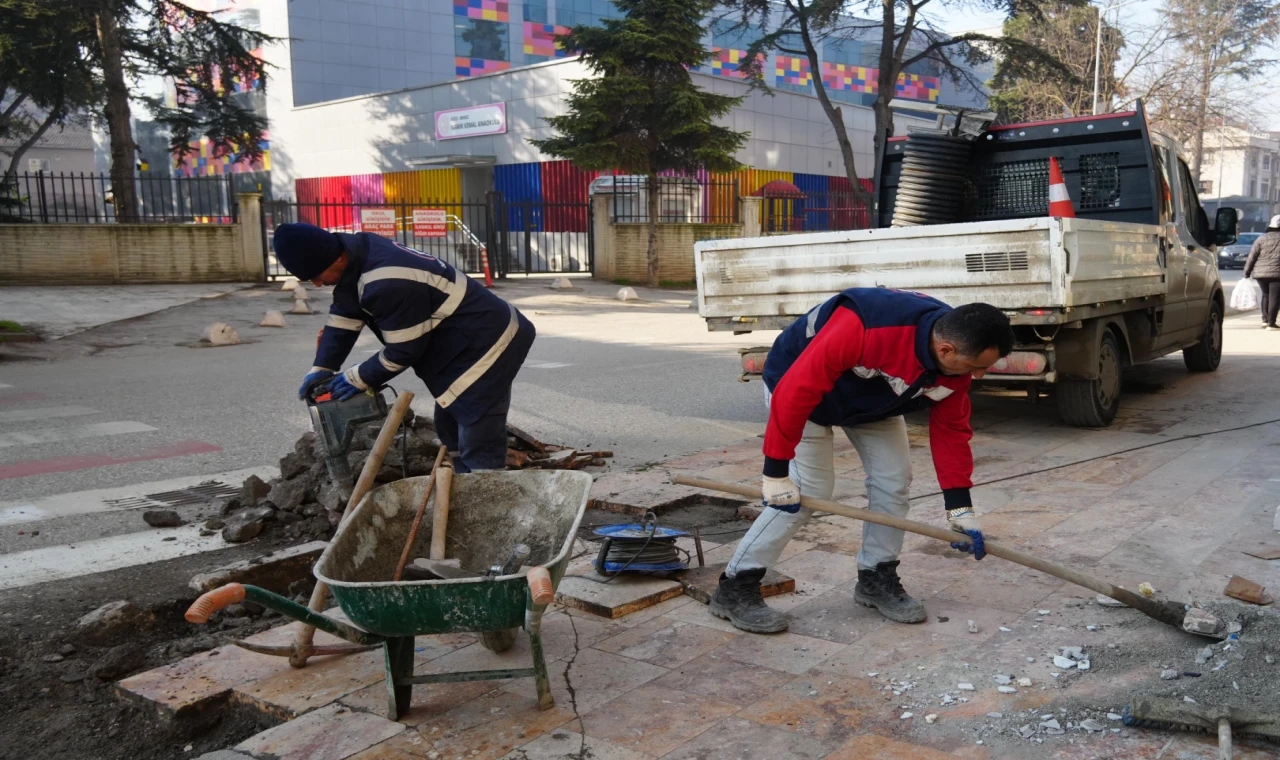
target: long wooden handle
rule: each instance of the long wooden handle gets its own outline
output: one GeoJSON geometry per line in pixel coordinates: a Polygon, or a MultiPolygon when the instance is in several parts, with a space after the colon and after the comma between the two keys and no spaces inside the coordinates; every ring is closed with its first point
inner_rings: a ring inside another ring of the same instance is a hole
{"type": "Polygon", "coordinates": [[[429,558],[433,560],[444,560],[448,521],[451,504],[451,488],[454,469],[447,459],[441,466],[437,483],[429,558]]]}
{"type": "MultiPolygon", "coordinates": [[[[358,479],[338,526],[339,530],[350,518],[356,507],[376,482],[376,477],[393,442],[397,431],[414,397],[413,393],[403,390],[397,397],[386,418],[358,479]]],[[[304,667],[310,654],[316,628],[305,625],[298,631],[290,660],[291,667],[299,668],[304,667]]],[[[308,606],[314,613],[322,612],[328,600],[329,590],[327,584],[317,581],[308,606]]]]}
{"type": "Polygon", "coordinates": [[[437,474],[447,454],[447,448],[441,444],[428,481],[424,493],[413,521],[393,578],[395,582],[401,581],[406,567],[409,561],[429,501],[436,482],[437,474]]]}
{"type": "MultiPolygon", "coordinates": [[[[1181,628],[1183,614],[1180,610],[1146,598],[1110,583],[1059,565],[1038,558],[987,539],[984,544],[986,553],[1059,578],[1115,599],[1161,622],[1181,628]]],[[[801,505],[812,509],[907,531],[950,543],[966,540],[964,536],[947,529],[850,506],[832,501],[802,496],[801,505]]],[[[671,478],[673,483],[759,499],[763,496],[760,489],[742,484],[723,483],[694,477],[679,476],[671,478]]]]}

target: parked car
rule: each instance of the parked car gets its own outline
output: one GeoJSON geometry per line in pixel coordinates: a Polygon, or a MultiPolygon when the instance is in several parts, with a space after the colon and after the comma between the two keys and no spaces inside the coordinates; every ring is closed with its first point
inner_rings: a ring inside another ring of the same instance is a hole
{"type": "Polygon", "coordinates": [[[1223,247],[1218,252],[1218,269],[1243,269],[1253,243],[1262,233],[1258,232],[1240,233],[1235,244],[1223,247]]]}

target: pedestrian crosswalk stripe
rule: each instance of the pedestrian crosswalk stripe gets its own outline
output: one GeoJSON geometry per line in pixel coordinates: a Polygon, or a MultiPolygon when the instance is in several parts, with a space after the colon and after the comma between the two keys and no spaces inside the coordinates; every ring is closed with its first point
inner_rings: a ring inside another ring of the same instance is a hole
{"type": "Polygon", "coordinates": [[[131,433],[155,431],[154,427],[135,421],[114,421],[71,427],[0,433],[0,448],[22,445],[33,445],[131,433]]]}
{"type": "Polygon", "coordinates": [[[80,406],[58,406],[30,409],[25,409],[0,412],[0,423],[24,422],[100,413],[96,409],[80,406]]]}

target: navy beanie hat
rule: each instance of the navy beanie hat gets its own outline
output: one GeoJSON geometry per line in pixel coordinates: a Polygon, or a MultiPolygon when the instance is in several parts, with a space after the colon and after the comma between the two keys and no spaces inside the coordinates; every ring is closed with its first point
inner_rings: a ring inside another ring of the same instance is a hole
{"type": "Polygon", "coordinates": [[[331,266],[343,252],[343,247],[338,237],[333,233],[313,225],[302,223],[288,223],[277,226],[274,235],[274,251],[279,264],[302,281],[312,280],[331,266]]]}

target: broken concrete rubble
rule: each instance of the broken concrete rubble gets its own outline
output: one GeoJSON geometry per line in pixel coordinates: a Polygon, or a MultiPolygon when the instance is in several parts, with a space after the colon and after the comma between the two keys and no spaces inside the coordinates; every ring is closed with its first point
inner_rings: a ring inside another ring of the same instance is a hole
{"type": "Polygon", "coordinates": [[[177,527],[183,525],[183,520],[177,512],[172,510],[148,510],[143,512],[142,518],[149,526],[158,528],[177,527]]]}
{"type": "Polygon", "coordinates": [[[98,644],[112,644],[127,637],[131,631],[146,628],[155,623],[156,619],[154,614],[138,607],[125,599],[105,604],[80,618],[77,623],[78,634],[87,641],[98,644]]]}

